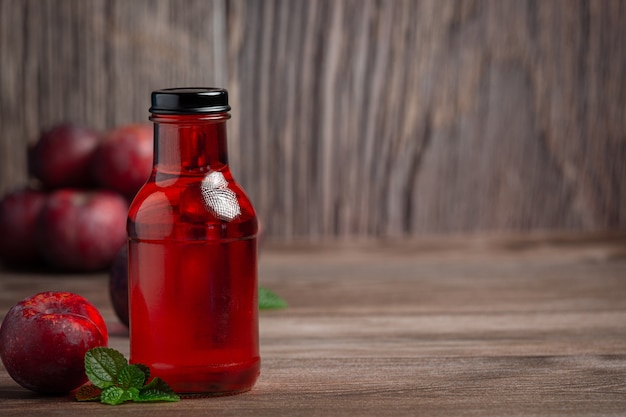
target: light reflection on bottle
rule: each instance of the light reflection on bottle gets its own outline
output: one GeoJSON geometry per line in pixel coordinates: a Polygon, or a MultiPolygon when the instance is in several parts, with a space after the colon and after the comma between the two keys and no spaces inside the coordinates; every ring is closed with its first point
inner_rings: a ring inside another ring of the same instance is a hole
{"type": "Polygon", "coordinates": [[[202,181],[200,186],[203,199],[207,209],[215,216],[220,219],[226,221],[231,221],[241,214],[241,209],[235,192],[228,188],[228,183],[223,174],[218,171],[214,171],[206,175],[202,181]]]}

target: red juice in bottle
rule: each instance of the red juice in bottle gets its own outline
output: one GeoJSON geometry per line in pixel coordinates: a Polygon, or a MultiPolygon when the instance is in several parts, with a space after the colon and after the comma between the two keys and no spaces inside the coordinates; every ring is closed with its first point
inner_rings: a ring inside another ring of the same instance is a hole
{"type": "Polygon", "coordinates": [[[233,394],[249,390],[258,378],[260,367],[258,335],[257,264],[257,220],[253,207],[241,188],[232,177],[228,166],[226,142],[226,122],[229,108],[226,90],[194,88],[158,90],[152,94],[151,120],[155,123],[155,144],[154,167],[149,179],[130,205],[128,225],[129,247],[130,362],[149,365],[152,375],[162,378],[179,394],[193,396],[233,394]]]}

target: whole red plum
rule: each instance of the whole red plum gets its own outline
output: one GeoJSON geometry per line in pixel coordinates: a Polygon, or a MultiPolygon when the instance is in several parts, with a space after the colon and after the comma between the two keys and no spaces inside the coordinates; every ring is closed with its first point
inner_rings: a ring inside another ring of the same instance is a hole
{"type": "Polygon", "coordinates": [[[0,328],[0,356],[7,371],[14,380],[25,388],[44,394],[64,394],[87,382],[84,366],[84,356],[87,350],[99,346],[106,346],[108,342],[108,332],[105,322],[96,308],[82,296],[66,292],[43,292],[27,298],[14,305],[6,315],[0,328]]]}
{"type": "Polygon", "coordinates": [[[71,189],[61,189],[50,194],[40,212],[37,221],[37,241],[40,252],[49,264],[63,270],[74,271],[89,271],[100,270],[110,266],[118,251],[126,241],[126,222],[128,207],[128,202],[119,194],[106,190],[87,191],[71,189]]]}
{"type": "Polygon", "coordinates": [[[109,272],[109,296],[116,315],[121,322],[128,327],[129,323],[128,274],[128,249],[127,245],[123,245],[122,249],[118,253],[113,263],[109,272]]]}
{"type": "Polygon", "coordinates": [[[48,189],[54,189],[66,187],[76,187],[83,188],[95,185],[91,166],[94,153],[101,140],[100,136],[95,130],[73,123],[65,123],[57,125],[42,133],[39,139],[29,153],[29,169],[32,175],[41,181],[44,187],[48,189]]]}
{"type": "Polygon", "coordinates": [[[4,196],[0,202],[0,259],[3,263],[13,266],[21,266],[39,261],[41,257],[36,242],[36,219],[47,196],[42,192],[32,189],[24,188],[12,192],[4,196]]]}
{"type": "Polygon", "coordinates": [[[153,127],[148,124],[129,124],[120,126],[107,133],[95,153],[93,164],[93,173],[99,184],[104,187],[119,192],[131,200],[151,174],[153,159],[153,127]]]}

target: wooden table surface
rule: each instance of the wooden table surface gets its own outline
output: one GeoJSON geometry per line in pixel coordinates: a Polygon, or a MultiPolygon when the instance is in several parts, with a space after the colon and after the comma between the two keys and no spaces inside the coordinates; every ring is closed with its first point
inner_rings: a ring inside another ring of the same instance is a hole
{"type": "MultiPolygon", "coordinates": [[[[604,416],[626,415],[626,234],[561,236],[437,238],[406,242],[311,245],[267,246],[261,255],[260,282],[286,298],[290,305],[285,311],[262,311],[260,319],[262,374],[252,391],[236,396],[162,404],[126,404],[115,407],[94,403],[76,403],[69,397],[52,398],[38,396],[18,386],[0,366],[0,415],[95,416],[105,415],[164,416],[277,416],[281,415],[328,416],[472,415],[487,416],[549,415],[604,416]]],[[[42,290],[68,290],[82,294],[96,304],[106,318],[112,335],[110,345],[128,355],[129,343],[126,329],[118,323],[108,300],[106,274],[80,275],[55,275],[1,271],[0,280],[0,316],[17,300],[42,290]]]]}

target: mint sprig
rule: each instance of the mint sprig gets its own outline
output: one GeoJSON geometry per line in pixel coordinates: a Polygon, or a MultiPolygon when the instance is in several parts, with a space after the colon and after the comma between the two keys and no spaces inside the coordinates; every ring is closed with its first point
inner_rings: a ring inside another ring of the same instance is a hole
{"type": "Polygon", "coordinates": [[[86,372],[89,379],[96,387],[103,389],[113,386],[117,382],[118,376],[124,367],[129,366],[126,358],[119,352],[113,349],[99,347],[89,350],[86,354],[84,359],[86,372]]]}
{"type": "Polygon", "coordinates": [[[270,290],[264,287],[259,286],[258,291],[258,299],[259,309],[282,309],[287,307],[287,302],[279,296],[270,290]]]}
{"type": "Polygon", "coordinates": [[[122,354],[114,349],[103,347],[97,347],[87,351],[85,355],[85,372],[91,382],[79,388],[75,396],[78,401],[99,401],[106,404],[115,405],[128,401],[143,402],[170,401],[180,401],[179,396],[164,381],[157,377],[148,382],[151,373],[147,366],[140,364],[130,364],[122,354]]]}

